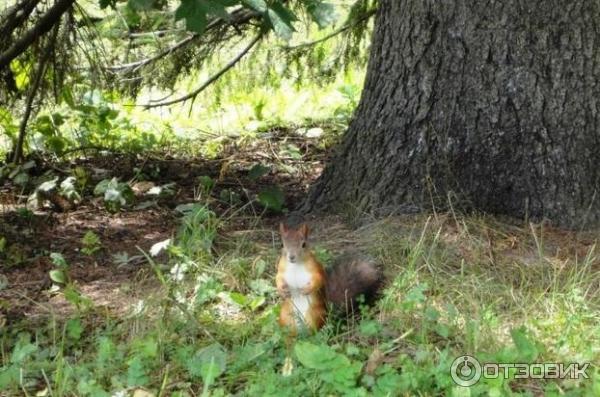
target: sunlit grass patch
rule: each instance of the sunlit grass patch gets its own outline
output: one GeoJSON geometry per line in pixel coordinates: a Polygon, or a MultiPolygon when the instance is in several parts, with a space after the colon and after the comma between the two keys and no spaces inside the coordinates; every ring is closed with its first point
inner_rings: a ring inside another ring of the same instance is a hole
{"type": "Polygon", "coordinates": [[[597,287],[600,278],[597,273],[598,259],[594,254],[595,244],[583,244],[577,241],[576,232],[562,241],[563,247],[589,251],[587,256],[566,258],[551,247],[540,245],[542,232],[550,240],[557,231],[545,230],[542,226],[520,227],[499,224],[485,218],[462,218],[458,220],[448,216],[430,218],[409,226],[410,219],[397,223],[393,221],[383,222],[370,237],[377,236],[377,231],[384,231],[373,242],[378,245],[382,259],[396,270],[382,303],[382,322],[400,328],[400,332],[411,332],[415,338],[406,338],[405,343],[409,345],[416,339],[418,343],[451,346],[455,355],[470,354],[494,362],[525,360],[519,346],[511,347],[515,341],[515,332],[525,332],[533,350],[532,357],[536,362],[598,363],[600,338],[598,321],[600,297],[597,287]],[[411,230],[412,237],[407,238],[406,229],[411,230]]]}

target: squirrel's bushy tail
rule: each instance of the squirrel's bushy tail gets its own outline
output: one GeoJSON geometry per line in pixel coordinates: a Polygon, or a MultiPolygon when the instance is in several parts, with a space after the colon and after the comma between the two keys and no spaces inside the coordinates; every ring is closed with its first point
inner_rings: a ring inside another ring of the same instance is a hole
{"type": "Polygon", "coordinates": [[[362,258],[350,255],[339,258],[333,266],[327,270],[327,275],[326,290],[327,300],[332,303],[335,307],[344,310],[348,313],[354,312],[358,310],[358,306],[355,300],[361,295],[363,295],[367,304],[375,298],[383,280],[383,276],[380,267],[370,258],[362,258]]]}

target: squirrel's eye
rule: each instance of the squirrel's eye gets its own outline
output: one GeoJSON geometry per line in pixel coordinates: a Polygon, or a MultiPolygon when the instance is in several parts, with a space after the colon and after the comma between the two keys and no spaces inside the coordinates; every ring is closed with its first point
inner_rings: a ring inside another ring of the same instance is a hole
{"type": "Polygon", "coordinates": [[[303,242],[302,244],[302,248],[305,248],[306,246],[306,242],[303,242]]]}

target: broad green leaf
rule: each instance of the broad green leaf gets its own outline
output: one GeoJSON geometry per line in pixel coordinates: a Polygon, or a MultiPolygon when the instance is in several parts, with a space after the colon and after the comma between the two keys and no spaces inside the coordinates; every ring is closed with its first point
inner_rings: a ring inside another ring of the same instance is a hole
{"type": "Polygon", "coordinates": [[[220,192],[219,196],[220,200],[232,205],[236,205],[241,203],[241,198],[239,194],[233,190],[229,189],[224,189],[220,192]]]}
{"type": "MultiPolygon", "coordinates": [[[[97,380],[92,378],[85,377],[81,377],[77,383],[77,391],[80,392],[76,395],[81,395],[97,397],[110,397],[112,396],[99,385],[97,380]]],[[[117,393],[111,395],[113,396],[117,393]]]]}
{"type": "Polygon", "coordinates": [[[228,294],[230,299],[237,304],[241,306],[246,306],[249,302],[249,298],[242,294],[237,292],[231,292],[228,294]]]}
{"type": "Polygon", "coordinates": [[[162,198],[172,196],[175,194],[174,186],[175,188],[176,184],[174,183],[169,183],[164,185],[158,186],[154,186],[147,191],[146,195],[150,196],[161,197],[162,198]]]}
{"type": "Polygon", "coordinates": [[[37,118],[35,123],[35,127],[38,132],[45,136],[50,136],[54,135],[56,131],[52,120],[49,115],[42,115],[37,118]]]}
{"type": "MultiPolygon", "coordinates": [[[[61,94],[61,99],[66,102],[68,106],[72,109],[75,108],[75,102],[73,96],[72,89],[68,87],[64,87],[61,94]]],[[[112,0],[104,0],[105,1],[106,1],[107,5],[112,2],[112,0]]],[[[101,1],[101,6],[102,4],[102,0],[101,1]]]]}
{"type": "Polygon", "coordinates": [[[257,163],[249,170],[248,177],[252,180],[256,180],[267,174],[270,170],[270,168],[259,163],[257,163]]]}
{"type": "Polygon", "coordinates": [[[60,194],[69,200],[73,201],[80,200],[81,197],[77,190],[76,185],[77,181],[75,177],[71,176],[61,182],[60,187],[60,194]]]}
{"type": "Polygon", "coordinates": [[[126,183],[120,183],[118,187],[122,195],[126,202],[126,204],[130,204],[134,201],[135,197],[135,195],[131,187],[126,183]]]}
{"type": "Polygon", "coordinates": [[[114,8],[116,3],[116,0],[99,0],[99,4],[101,9],[104,9],[110,6],[112,8],[114,8]]]}
{"type": "Polygon", "coordinates": [[[199,183],[202,187],[205,192],[209,192],[213,189],[215,185],[215,181],[209,176],[204,175],[197,178],[197,179],[199,183]]]}
{"type": "Polygon", "coordinates": [[[289,40],[295,30],[292,24],[292,22],[297,20],[296,16],[288,9],[280,3],[276,2],[269,8],[267,13],[273,29],[278,36],[286,40],[289,40]]]}
{"type": "Polygon", "coordinates": [[[290,25],[291,27],[292,22],[297,21],[298,19],[295,14],[280,1],[274,1],[270,8],[276,12],[282,19],[285,23],[290,25]]]}
{"type": "Polygon", "coordinates": [[[72,339],[74,340],[78,340],[80,339],[83,332],[83,327],[81,323],[81,320],[77,318],[72,318],[67,321],[66,326],[67,336],[72,339]]]}
{"type": "Polygon", "coordinates": [[[104,195],[104,194],[109,187],[111,180],[107,179],[104,179],[98,183],[94,189],[93,193],[97,196],[104,195]]]}
{"type": "Polygon", "coordinates": [[[226,368],[227,355],[219,344],[212,344],[198,351],[191,360],[187,361],[187,366],[188,370],[192,375],[201,377],[206,385],[214,383],[214,380],[224,372],[226,368]]]}
{"type": "Polygon", "coordinates": [[[34,160],[30,160],[21,166],[22,169],[24,170],[28,170],[33,169],[36,165],[35,161],[34,160]]]}
{"type": "Polygon", "coordinates": [[[422,303],[426,301],[426,297],[424,293],[428,288],[428,285],[425,283],[421,283],[411,288],[406,295],[402,302],[402,307],[406,310],[411,310],[417,305],[422,303]]]}
{"type": "Polygon", "coordinates": [[[68,266],[66,261],[63,255],[59,253],[51,253],[50,256],[52,262],[55,266],[66,267],[68,266]]]}
{"type": "Polygon", "coordinates": [[[337,17],[334,5],[330,3],[317,0],[311,0],[307,5],[307,10],[311,16],[313,20],[317,23],[320,28],[324,28],[330,25],[336,21],[337,17]]]}
{"type": "Polygon", "coordinates": [[[276,211],[282,211],[285,199],[284,195],[281,189],[277,186],[271,186],[265,188],[258,193],[258,201],[264,206],[269,209],[276,211]]]}
{"type": "Polygon", "coordinates": [[[16,174],[17,175],[13,178],[13,182],[18,185],[22,186],[26,185],[29,181],[29,179],[30,179],[28,174],[24,172],[20,172],[16,174]]]}
{"type": "Polygon", "coordinates": [[[208,21],[208,15],[224,19],[229,19],[229,14],[225,8],[237,4],[237,1],[229,0],[182,0],[180,5],[175,12],[175,16],[176,20],[185,19],[186,23],[186,28],[191,31],[202,34],[206,28],[208,21]]]}
{"type": "Polygon", "coordinates": [[[256,11],[263,13],[268,10],[267,9],[267,5],[265,1],[263,0],[243,0],[242,3],[255,10],[256,11]]]}
{"type": "Polygon", "coordinates": [[[238,350],[232,361],[232,365],[237,369],[242,368],[248,365],[255,365],[257,359],[271,349],[264,343],[249,343],[238,347],[238,350]]]}
{"type": "Polygon", "coordinates": [[[329,346],[321,345],[316,345],[309,342],[298,342],[296,345],[294,350],[297,357],[301,364],[308,368],[319,370],[325,370],[335,368],[341,366],[348,365],[350,362],[348,358],[333,351],[329,346]]]}
{"type": "Polygon", "coordinates": [[[91,307],[93,303],[90,298],[83,296],[80,292],[75,286],[71,285],[67,285],[62,293],[67,301],[79,308],[84,307],[91,307]]]}
{"type": "Polygon", "coordinates": [[[185,19],[186,25],[186,29],[195,33],[202,34],[206,28],[207,24],[207,14],[208,10],[204,0],[182,0],[180,6],[176,9],[175,16],[175,20],[185,19]]]}
{"type": "Polygon", "coordinates": [[[360,373],[362,366],[361,362],[348,362],[348,365],[338,367],[334,370],[321,372],[319,374],[321,378],[324,381],[331,384],[338,392],[347,393],[355,392],[358,377],[360,373]]]}
{"type": "Polygon", "coordinates": [[[94,190],[94,195],[99,196],[103,194],[105,205],[110,211],[115,212],[119,210],[121,206],[132,203],[135,197],[132,189],[127,183],[119,182],[117,178],[112,178],[111,180],[105,179],[97,184],[94,190]]]}
{"type": "Polygon", "coordinates": [[[21,372],[18,366],[9,366],[5,369],[0,372],[0,390],[9,390],[13,386],[18,383],[21,372]]]}
{"type": "Polygon", "coordinates": [[[525,327],[519,327],[521,328],[511,330],[511,336],[516,347],[522,359],[532,362],[538,357],[539,351],[535,344],[535,342],[531,340],[525,327]]]}
{"type": "Polygon", "coordinates": [[[251,300],[249,304],[250,309],[253,311],[257,310],[259,307],[263,306],[266,301],[265,297],[259,296],[261,297],[256,297],[251,300]]]}
{"type": "Polygon", "coordinates": [[[59,136],[51,136],[45,140],[45,144],[49,151],[58,155],[62,154],[67,144],[66,140],[63,138],[59,136]]]}
{"type": "Polygon", "coordinates": [[[172,240],[170,238],[165,240],[164,240],[154,244],[152,246],[150,249],[150,255],[154,257],[158,255],[164,250],[168,248],[171,244],[172,240]]]}
{"type": "Polygon", "coordinates": [[[448,326],[442,323],[438,323],[434,328],[436,333],[441,336],[445,338],[447,338],[450,336],[451,330],[448,326]]]}
{"type": "Polygon", "coordinates": [[[56,112],[52,114],[51,117],[55,126],[59,126],[64,124],[65,120],[65,116],[64,116],[60,113],[56,112]]]}
{"type": "Polygon", "coordinates": [[[374,336],[378,334],[381,330],[381,326],[379,322],[373,320],[369,320],[365,319],[366,320],[362,320],[360,324],[359,329],[360,334],[364,335],[365,336],[374,336]]]}
{"type": "Polygon", "coordinates": [[[126,203],[125,198],[124,198],[119,190],[114,188],[108,188],[105,193],[104,200],[108,202],[113,202],[118,203],[121,205],[125,205],[126,203]]]}
{"type": "Polygon", "coordinates": [[[234,0],[206,0],[207,12],[208,14],[219,18],[225,19],[229,19],[230,16],[226,9],[226,8],[237,4],[238,2],[234,0]]]}
{"type": "Polygon", "coordinates": [[[21,91],[27,88],[28,84],[29,86],[30,78],[31,64],[27,65],[17,59],[16,59],[11,62],[9,66],[13,73],[15,82],[17,89],[21,91]]]}
{"type": "Polygon", "coordinates": [[[204,386],[205,390],[209,388],[213,384],[215,379],[222,373],[218,365],[214,362],[214,358],[212,362],[202,364],[200,370],[201,376],[205,385],[204,386]]]}
{"type": "Polygon", "coordinates": [[[392,396],[397,394],[400,388],[401,378],[400,374],[393,368],[386,364],[379,369],[378,370],[378,377],[374,388],[373,389],[373,394],[383,396],[388,395],[392,396]]]}
{"type": "Polygon", "coordinates": [[[36,345],[30,343],[23,340],[20,340],[15,346],[12,352],[10,361],[14,364],[21,364],[24,360],[38,349],[36,345]]]}
{"type": "Polygon", "coordinates": [[[49,192],[53,190],[57,187],[58,177],[56,177],[51,180],[44,182],[38,186],[37,190],[40,191],[45,192],[49,192]]]}
{"type": "Polygon", "coordinates": [[[66,282],[66,278],[64,273],[62,270],[54,269],[49,272],[49,275],[52,281],[63,284],[66,282]]]}
{"type": "Polygon", "coordinates": [[[354,391],[362,366],[361,362],[352,362],[349,358],[342,354],[335,352],[331,347],[324,345],[316,345],[309,342],[298,342],[294,350],[298,359],[304,367],[316,370],[322,380],[334,387],[336,391],[343,393],[348,393],[354,391]]]}
{"type": "Polygon", "coordinates": [[[440,315],[439,311],[433,307],[432,306],[428,306],[425,310],[425,316],[428,321],[435,322],[439,319],[440,315]]]}
{"type": "Polygon", "coordinates": [[[175,210],[176,211],[183,215],[186,215],[194,211],[195,208],[200,207],[201,207],[201,205],[196,203],[184,203],[186,204],[181,204],[176,207],[175,210]]]}

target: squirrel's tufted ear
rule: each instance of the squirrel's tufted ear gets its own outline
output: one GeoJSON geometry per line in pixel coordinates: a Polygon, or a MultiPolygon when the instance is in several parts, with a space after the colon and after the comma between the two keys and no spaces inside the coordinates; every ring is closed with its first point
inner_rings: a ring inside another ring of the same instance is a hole
{"type": "Polygon", "coordinates": [[[304,223],[300,226],[299,230],[305,239],[308,237],[309,233],[309,228],[307,224],[305,223],[304,223]]]}
{"type": "Polygon", "coordinates": [[[281,235],[286,234],[288,230],[287,226],[282,222],[281,221],[279,227],[280,233],[281,235]]]}

